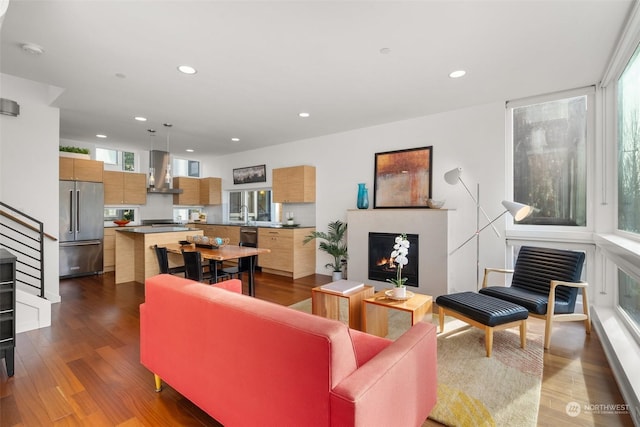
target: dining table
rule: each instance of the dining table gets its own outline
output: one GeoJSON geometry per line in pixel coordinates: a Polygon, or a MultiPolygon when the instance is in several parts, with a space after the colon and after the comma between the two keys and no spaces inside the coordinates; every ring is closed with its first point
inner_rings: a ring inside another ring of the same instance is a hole
{"type": "MultiPolygon", "coordinates": [[[[193,243],[188,244],[174,243],[168,243],[164,245],[169,253],[180,254],[184,251],[199,251],[203,259],[216,261],[220,262],[242,258],[247,258],[249,267],[248,291],[248,295],[255,296],[255,283],[254,274],[257,261],[257,255],[265,253],[269,253],[271,249],[250,247],[246,246],[224,245],[217,247],[197,246],[193,243]]],[[[217,274],[217,262],[212,263],[214,269],[213,273],[215,278],[217,274]]]]}

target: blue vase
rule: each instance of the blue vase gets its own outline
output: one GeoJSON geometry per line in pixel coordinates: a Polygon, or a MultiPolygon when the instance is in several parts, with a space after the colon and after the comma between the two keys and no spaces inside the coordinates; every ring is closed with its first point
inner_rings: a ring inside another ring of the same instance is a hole
{"type": "Polygon", "coordinates": [[[360,209],[368,209],[369,205],[368,190],[365,186],[367,184],[363,183],[359,183],[358,185],[357,208],[360,209]]]}

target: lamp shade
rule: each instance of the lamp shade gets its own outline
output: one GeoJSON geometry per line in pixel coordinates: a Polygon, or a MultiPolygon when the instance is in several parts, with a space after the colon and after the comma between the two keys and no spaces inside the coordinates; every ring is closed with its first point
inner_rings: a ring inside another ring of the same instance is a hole
{"type": "Polygon", "coordinates": [[[526,218],[532,214],[534,209],[530,206],[515,202],[503,200],[502,204],[513,217],[515,221],[520,221],[526,218]]]}
{"type": "Polygon", "coordinates": [[[444,174],[444,178],[447,183],[453,185],[457,184],[462,172],[462,168],[458,167],[453,169],[449,171],[444,174]]]}

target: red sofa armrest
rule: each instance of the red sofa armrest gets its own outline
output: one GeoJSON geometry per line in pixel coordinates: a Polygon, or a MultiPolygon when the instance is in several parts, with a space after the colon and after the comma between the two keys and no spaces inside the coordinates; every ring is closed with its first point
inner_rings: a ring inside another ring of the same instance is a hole
{"type": "Polygon", "coordinates": [[[386,347],[387,347],[394,342],[388,339],[365,333],[354,329],[349,330],[356,357],[356,362],[358,367],[362,366],[386,347]]]}
{"type": "Polygon", "coordinates": [[[435,405],[437,397],[437,352],[436,325],[420,321],[404,334],[337,385],[331,392],[331,425],[338,426],[343,425],[360,426],[385,425],[421,426],[435,405]]]}

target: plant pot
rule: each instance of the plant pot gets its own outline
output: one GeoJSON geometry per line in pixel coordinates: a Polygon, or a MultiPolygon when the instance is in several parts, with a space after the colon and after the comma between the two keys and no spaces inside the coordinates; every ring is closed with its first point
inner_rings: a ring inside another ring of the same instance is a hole
{"type": "Polygon", "coordinates": [[[405,298],[406,296],[406,288],[405,286],[401,286],[399,287],[394,287],[393,290],[393,296],[396,298],[405,298]]]}
{"type": "Polygon", "coordinates": [[[334,281],[342,280],[342,272],[340,271],[335,271],[333,272],[332,273],[332,281],[336,282],[334,281]]]}

